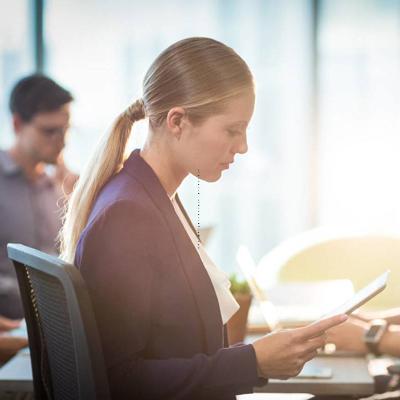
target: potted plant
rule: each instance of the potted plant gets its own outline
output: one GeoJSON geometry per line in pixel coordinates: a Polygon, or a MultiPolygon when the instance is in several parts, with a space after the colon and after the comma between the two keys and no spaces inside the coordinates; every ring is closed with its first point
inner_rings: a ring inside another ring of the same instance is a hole
{"type": "Polygon", "coordinates": [[[236,274],[234,272],[230,277],[231,286],[230,289],[240,307],[240,308],[231,318],[228,322],[227,325],[229,344],[231,345],[235,343],[243,341],[246,333],[247,324],[247,320],[252,298],[250,289],[248,284],[246,281],[238,279],[236,274]]]}

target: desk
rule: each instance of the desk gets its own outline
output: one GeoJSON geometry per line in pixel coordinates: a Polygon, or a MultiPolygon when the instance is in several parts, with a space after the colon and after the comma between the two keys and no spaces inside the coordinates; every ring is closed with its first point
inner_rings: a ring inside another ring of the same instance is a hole
{"type": "Polygon", "coordinates": [[[310,394],[302,393],[256,393],[252,394],[237,395],[236,400],[308,400],[313,398],[314,396],[310,394]]]}
{"type": "Polygon", "coordinates": [[[346,357],[324,356],[319,356],[309,362],[309,363],[319,367],[328,367],[332,369],[334,375],[329,379],[314,379],[292,378],[286,381],[271,379],[267,385],[254,389],[258,392],[267,393],[310,393],[320,396],[332,395],[343,396],[368,396],[374,393],[374,380],[369,373],[367,360],[363,357],[346,357]]]}
{"type": "MultiPolygon", "coordinates": [[[[373,378],[369,375],[367,367],[367,361],[362,357],[331,357],[321,356],[309,362],[319,366],[323,365],[332,368],[333,376],[331,379],[301,379],[293,378],[286,381],[274,380],[270,380],[268,385],[255,389],[261,395],[252,397],[255,400],[262,399],[261,393],[267,393],[270,395],[263,397],[266,399],[272,398],[286,400],[305,400],[313,397],[304,393],[311,393],[315,395],[328,395],[347,396],[352,395],[367,396],[373,393],[374,387],[373,378]],[[275,393],[275,396],[271,396],[270,393],[275,393]]],[[[0,392],[10,391],[11,392],[33,392],[32,376],[29,353],[25,352],[19,353],[0,369],[0,392]]],[[[238,396],[238,399],[243,400],[251,399],[250,395],[238,396]]]]}
{"type": "Polygon", "coordinates": [[[0,369],[0,392],[33,392],[32,372],[31,368],[30,355],[28,351],[21,351],[8,362],[0,369]]]}

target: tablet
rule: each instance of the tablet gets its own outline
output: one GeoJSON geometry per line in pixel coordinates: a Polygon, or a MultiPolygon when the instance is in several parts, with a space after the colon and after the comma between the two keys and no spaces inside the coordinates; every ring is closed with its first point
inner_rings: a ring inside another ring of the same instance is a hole
{"type": "Polygon", "coordinates": [[[299,375],[298,375],[294,378],[299,379],[329,379],[333,377],[333,373],[331,368],[327,367],[317,366],[307,363],[306,363],[299,375]]]}
{"type": "Polygon", "coordinates": [[[385,272],[369,284],[360,290],[356,293],[347,301],[340,306],[336,308],[330,312],[324,315],[321,319],[329,318],[329,317],[340,314],[345,314],[349,315],[379,293],[385,289],[390,272],[388,269],[386,272],[385,272]]]}

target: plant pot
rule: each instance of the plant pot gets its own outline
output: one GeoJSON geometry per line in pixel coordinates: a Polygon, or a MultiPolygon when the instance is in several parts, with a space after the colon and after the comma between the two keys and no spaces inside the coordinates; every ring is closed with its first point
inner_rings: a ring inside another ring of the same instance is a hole
{"type": "Polygon", "coordinates": [[[251,294],[235,294],[234,296],[240,307],[238,311],[231,317],[227,324],[229,346],[239,342],[243,341],[246,334],[247,324],[247,320],[252,298],[251,294]]]}

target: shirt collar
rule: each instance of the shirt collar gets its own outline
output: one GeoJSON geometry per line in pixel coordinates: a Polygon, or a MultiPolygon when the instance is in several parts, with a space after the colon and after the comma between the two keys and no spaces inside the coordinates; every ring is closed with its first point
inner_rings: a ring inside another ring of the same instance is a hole
{"type": "Polygon", "coordinates": [[[175,200],[176,195],[176,191],[170,196],[169,197],[172,202],[175,200]]]}

